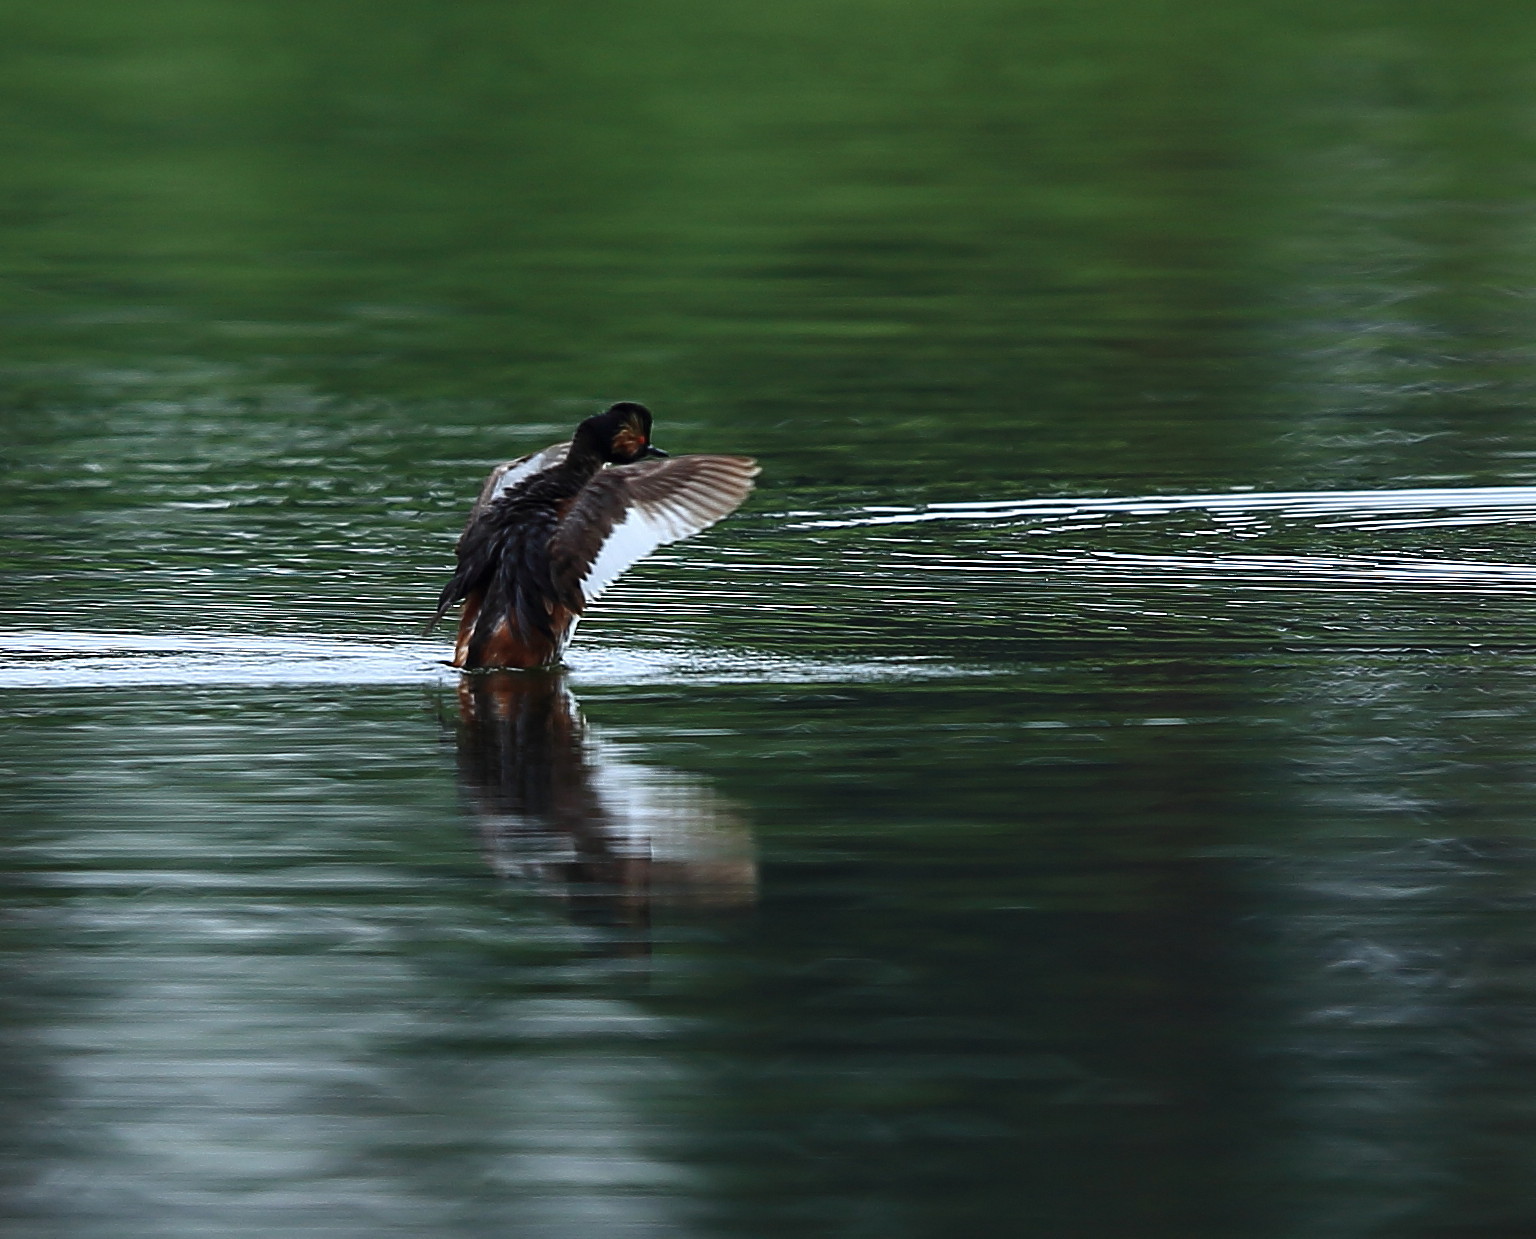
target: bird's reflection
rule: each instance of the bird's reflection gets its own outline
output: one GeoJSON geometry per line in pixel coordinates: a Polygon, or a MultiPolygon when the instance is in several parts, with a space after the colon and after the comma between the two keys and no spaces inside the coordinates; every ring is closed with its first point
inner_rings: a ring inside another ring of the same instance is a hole
{"type": "Polygon", "coordinates": [[[629,746],[603,739],[588,728],[561,672],[509,672],[464,676],[459,684],[458,777],[491,867],[500,876],[539,882],[565,895],[579,921],[631,932],[631,940],[643,945],[657,903],[727,906],[749,903],[755,895],[756,869],[749,830],[731,806],[698,778],[633,761],[629,746]]]}

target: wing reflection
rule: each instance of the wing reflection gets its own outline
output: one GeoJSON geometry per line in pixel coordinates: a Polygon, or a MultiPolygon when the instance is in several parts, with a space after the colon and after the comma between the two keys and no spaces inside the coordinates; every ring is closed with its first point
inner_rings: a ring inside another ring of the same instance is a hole
{"type": "Polygon", "coordinates": [[[756,866],[749,829],[730,804],[698,778],[631,760],[631,747],[603,739],[588,728],[562,672],[510,672],[464,676],[458,688],[460,713],[457,740],[459,780],[478,826],[488,862],[499,876],[547,883],[562,890],[580,921],[638,930],[647,929],[655,903],[727,906],[749,903],[755,896],[756,866]]]}

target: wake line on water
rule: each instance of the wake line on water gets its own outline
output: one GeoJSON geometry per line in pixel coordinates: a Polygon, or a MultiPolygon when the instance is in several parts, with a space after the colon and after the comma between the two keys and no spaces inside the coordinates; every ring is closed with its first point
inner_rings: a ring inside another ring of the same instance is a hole
{"type": "MultiPolygon", "coordinates": [[[[1536,523],[1536,486],[1386,490],[1255,492],[1192,495],[984,500],[911,506],[871,505],[846,514],[789,512],[789,528],[806,530],[869,529],[937,522],[960,522],[979,530],[995,529],[1048,537],[1024,543],[1015,536],[957,542],[936,539],[930,550],[917,538],[881,546],[879,555],[863,555],[852,566],[833,565],[824,570],[830,580],[852,575],[900,599],[904,587],[931,591],[950,573],[953,593],[1014,576],[1049,579],[1055,587],[1111,587],[1124,602],[1156,589],[1218,589],[1263,595],[1279,592],[1324,594],[1348,589],[1501,594],[1536,594],[1536,565],[1397,551],[1262,552],[1219,548],[1225,538],[1246,541],[1288,525],[1291,532],[1352,530],[1369,532],[1536,523]],[[1098,531],[1134,532],[1180,546],[1164,551],[1093,545],[1098,531]],[[1208,518],[1199,528],[1173,522],[1188,514],[1208,518]],[[1068,545],[1051,545],[1052,538],[1070,538],[1068,545]]],[[[803,562],[762,566],[767,572],[804,571],[803,562]]]]}
{"type": "Polygon", "coordinates": [[[1116,515],[1154,516],[1201,512],[1230,523],[1273,517],[1314,521],[1319,528],[1383,529],[1440,527],[1445,525],[1536,522],[1536,487],[1427,488],[1384,491],[1252,492],[1194,495],[996,500],[937,503],[919,506],[869,505],[843,517],[792,511],[790,529],[844,528],[946,521],[993,523],[1116,515]]]}
{"type": "MultiPolygon", "coordinates": [[[[838,620],[838,588],[878,594],[894,615],[928,613],[979,596],[978,586],[1011,575],[1050,580],[1053,609],[1086,590],[1098,607],[1160,616],[1147,594],[1169,589],[1220,591],[1243,606],[1271,596],[1381,590],[1405,593],[1536,594],[1536,566],[1405,554],[1281,554],[1133,551],[1083,545],[1053,549],[1012,543],[955,549],[885,546],[851,564],[843,557],[778,556],[761,563],[748,546],[710,567],[712,584],[671,593],[638,583],[617,593],[644,600],[653,630],[671,615],[742,606],[773,610],[785,619],[784,632],[806,612],[821,612],[819,623],[838,620]],[[781,578],[809,579],[817,573],[830,588],[823,600],[799,594],[795,603],[781,599],[781,578]]],[[[454,684],[460,673],[444,665],[448,647],[435,642],[218,635],[25,631],[0,634],[0,689],[200,685],[241,686],[454,684]]],[[[1311,522],[1318,529],[1382,530],[1536,522],[1536,486],[1375,491],[1283,492],[939,503],[918,507],[870,506],[845,515],[796,511],[781,515],[791,529],[853,529],[954,520],[987,526],[1027,524],[1030,532],[1090,532],[1122,523],[1110,518],[1153,518],[1203,512],[1221,527],[1192,532],[1243,537],[1272,520],[1311,522]]],[[[864,682],[967,674],[965,670],[936,658],[796,658],[672,646],[664,649],[604,648],[600,643],[572,651],[572,685],[593,687],[677,683],[864,682]]],[[[1017,611],[990,617],[1006,623],[1021,618],[1017,611]]],[[[1194,536],[1182,527],[1170,537],[1194,536]]]]}
{"type": "Polygon", "coordinates": [[[1254,589],[1315,591],[1320,587],[1350,585],[1417,587],[1426,591],[1489,592],[1536,592],[1536,566],[1460,560],[1431,560],[1412,557],[1272,554],[1157,554],[1088,549],[1080,551],[1032,554],[1005,550],[966,565],[982,571],[1047,574],[1066,579],[1115,578],[1130,586],[1242,584],[1254,589]]]}
{"type": "MultiPolygon", "coordinates": [[[[274,637],[213,636],[202,634],[114,634],[36,631],[0,633],[0,689],[165,687],[172,686],[283,687],[310,685],[456,685],[462,673],[444,664],[447,648],[423,640],[395,644],[274,637]]],[[[693,649],[643,651],[590,648],[571,658],[570,677],[573,688],[679,684],[869,682],[966,674],[961,668],[922,659],[801,660],[693,649]]]]}

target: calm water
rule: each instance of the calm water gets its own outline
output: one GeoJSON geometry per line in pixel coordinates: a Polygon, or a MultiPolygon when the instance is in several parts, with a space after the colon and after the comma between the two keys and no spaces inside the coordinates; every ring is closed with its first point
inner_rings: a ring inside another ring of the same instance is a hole
{"type": "Polygon", "coordinates": [[[1530,4],[1045,2],[583,5],[83,0],[0,15],[0,857],[0,1211],[8,1235],[70,1239],[230,1236],[985,1236],[1500,1239],[1536,1232],[1536,47],[1530,4]],[[466,679],[442,666],[447,638],[419,636],[481,475],[617,397],[651,403],[665,448],[757,454],[763,486],[740,515],[634,571],[584,624],[567,674],[466,679]]]}

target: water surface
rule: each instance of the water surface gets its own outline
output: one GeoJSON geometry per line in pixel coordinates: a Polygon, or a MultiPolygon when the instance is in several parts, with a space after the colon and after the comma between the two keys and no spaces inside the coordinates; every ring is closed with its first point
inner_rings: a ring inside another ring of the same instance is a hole
{"type": "Polygon", "coordinates": [[[1512,0],[1465,8],[1283,0],[1181,13],[1152,2],[581,6],[156,2],[123,9],[89,1],[1,18],[6,152],[0,185],[0,781],[7,825],[0,882],[0,1211],[11,1234],[67,1239],[320,1235],[1499,1236],[1536,1226],[1532,1149],[1536,578],[1531,79],[1536,17],[1512,0]],[[665,448],[757,454],[763,484],[740,514],[637,568],[588,617],[563,674],[460,678],[443,636],[421,637],[465,509],[489,464],[562,438],[579,417],[619,397],[650,403],[665,448]]]}

